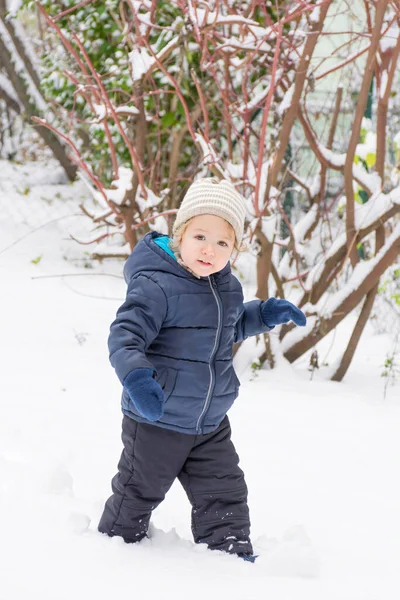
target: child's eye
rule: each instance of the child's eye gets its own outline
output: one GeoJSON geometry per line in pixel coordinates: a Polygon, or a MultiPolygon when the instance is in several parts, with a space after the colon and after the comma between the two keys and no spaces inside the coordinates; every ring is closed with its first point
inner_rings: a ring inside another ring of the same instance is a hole
{"type": "Polygon", "coordinates": [[[205,240],[205,236],[200,234],[196,234],[198,235],[195,235],[195,239],[196,239],[200,241],[201,241],[205,240]]]}
{"type": "Polygon", "coordinates": [[[226,242],[222,241],[221,241],[219,242],[218,242],[220,246],[226,247],[228,246],[226,242]]]}

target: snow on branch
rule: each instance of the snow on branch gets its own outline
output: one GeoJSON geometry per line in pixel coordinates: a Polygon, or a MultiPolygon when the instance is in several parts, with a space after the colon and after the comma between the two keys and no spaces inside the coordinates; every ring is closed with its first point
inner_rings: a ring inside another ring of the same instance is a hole
{"type": "Polygon", "coordinates": [[[316,309],[321,317],[328,318],[337,310],[339,306],[343,304],[344,300],[350,296],[354,291],[358,289],[367,278],[368,273],[371,273],[376,266],[381,262],[383,258],[392,247],[400,246],[400,223],[398,223],[393,232],[387,239],[385,244],[377,254],[373,258],[359,262],[355,267],[347,283],[337,292],[326,297],[322,297],[316,307],[316,309]]]}
{"type": "Polygon", "coordinates": [[[32,79],[22,59],[21,59],[9,33],[1,20],[0,21],[0,37],[11,56],[11,59],[14,65],[17,74],[25,80],[27,87],[27,91],[30,97],[31,102],[37,106],[42,111],[46,111],[47,105],[32,79]]]}
{"type": "Polygon", "coordinates": [[[208,26],[223,25],[231,25],[235,24],[262,29],[259,23],[238,14],[234,15],[224,15],[217,11],[211,11],[207,9],[198,8],[194,8],[192,2],[189,0],[189,17],[193,24],[195,24],[201,28],[208,26]]]}
{"type": "Polygon", "coordinates": [[[387,194],[380,192],[375,193],[364,205],[357,204],[355,208],[355,222],[357,230],[370,228],[369,227],[374,223],[378,222],[393,206],[397,205],[400,212],[400,185],[387,194]]]}
{"type": "MultiPolygon", "coordinates": [[[[107,105],[103,104],[97,104],[93,101],[92,105],[95,115],[95,119],[89,123],[99,123],[107,118],[113,118],[108,109],[107,111],[107,105]]],[[[113,105],[114,114],[128,116],[138,115],[139,111],[136,107],[132,106],[127,106],[121,105],[117,107],[113,105]]]]}
{"type": "Polygon", "coordinates": [[[7,11],[10,16],[16,16],[16,15],[21,8],[23,4],[23,0],[7,0],[6,3],[6,7],[7,11]]]}
{"type": "Polygon", "coordinates": [[[384,32],[384,34],[381,38],[379,44],[381,53],[385,53],[388,49],[392,49],[396,46],[400,33],[399,23],[394,22],[388,30],[384,32]]]}
{"type": "Polygon", "coordinates": [[[199,133],[195,133],[195,140],[199,147],[203,157],[202,161],[204,165],[205,164],[210,165],[210,168],[217,169],[219,175],[223,177],[223,172],[217,163],[218,163],[219,159],[210,141],[206,142],[205,138],[199,133]]]}
{"type": "MultiPolygon", "coordinates": [[[[364,168],[353,162],[352,169],[353,177],[367,192],[370,195],[381,189],[382,183],[378,174],[374,172],[372,173],[367,173],[364,168]]],[[[336,153],[320,144],[319,142],[316,142],[318,152],[324,163],[331,168],[337,170],[344,170],[347,155],[346,153],[340,154],[336,153]]]]}
{"type": "Polygon", "coordinates": [[[179,44],[179,36],[175,36],[160,52],[156,53],[154,51],[155,56],[152,56],[145,47],[137,46],[139,47],[133,49],[129,54],[129,61],[131,69],[131,76],[133,81],[139,81],[148,75],[157,67],[158,63],[163,62],[179,44]]]}
{"type": "Polygon", "coordinates": [[[6,77],[4,74],[0,73],[0,87],[5,93],[8,96],[17,104],[19,104],[19,100],[17,95],[13,87],[10,82],[6,77]]]}
{"type": "Polygon", "coordinates": [[[132,169],[124,167],[119,167],[119,175],[118,179],[112,181],[110,188],[105,190],[106,195],[109,201],[112,202],[116,205],[122,205],[126,197],[128,191],[132,190],[132,181],[133,173],[132,169]]]}
{"type": "Polygon", "coordinates": [[[239,113],[244,114],[253,110],[264,101],[267,96],[269,92],[270,87],[262,87],[261,91],[255,94],[251,100],[244,104],[240,105],[237,109],[239,113]]]}
{"type": "Polygon", "coordinates": [[[362,301],[366,293],[374,287],[379,278],[394,261],[400,250],[400,223],[398,223],[393,232],[379,252],[371,259],[359,262],[354,269],[348,281],[336,293],[323,295],[316,305],[303,305],[304,312],[312,311],[308,317],[306,327],[293,329],[283,338],[282,347],[285,357],[292,362],[301,355],[304,346],[313,346],[338,324],[352,310],[362,301]]]}
{"type": "Polygon", "coordinates": [[[343,169],[345,164],[346,158],[346,153],[338,154],[329,149],[325,147],[317,141],[316,143],[320,153],[324,158],[327,163],[333,168],[339,169],[343,169]]]}

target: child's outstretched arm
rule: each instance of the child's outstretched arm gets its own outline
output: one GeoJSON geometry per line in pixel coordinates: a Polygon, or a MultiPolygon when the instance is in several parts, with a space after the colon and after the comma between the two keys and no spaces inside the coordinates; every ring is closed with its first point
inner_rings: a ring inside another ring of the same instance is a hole
{"type": "Polygon", "coordinates": [[[306,324],[306,317],[303,312],[290,302],[282,299],[271,298],[265,302],[258,300],[254,300],[249,302],[243,303],[243,307],[236,325],[236,329],[235,342],[241,342],[250,336],[268,332],[277,325],[289,322],[291,319],[296,325],[303,326],[306,324]]]}
{"type": "Polygon", "coordinates": [[[270,331],[272,327],[265,324],[262,317],[261,310],[263,302],[260,300],[253,300],[242,304],[242,308],[237,323],[236,323],[235,342],[239,342],[243,341],[248,337],[270,331]]]}

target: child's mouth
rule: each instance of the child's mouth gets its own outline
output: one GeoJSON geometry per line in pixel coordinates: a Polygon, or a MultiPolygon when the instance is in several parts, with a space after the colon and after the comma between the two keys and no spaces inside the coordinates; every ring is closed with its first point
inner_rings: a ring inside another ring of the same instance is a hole
{"type": "Polygon", "coordinates": [[[198,258],[198,262],[199,262],[204,266],[212,266],[212,262],[211,264],[210,262],[199,259],[198,258]]]}

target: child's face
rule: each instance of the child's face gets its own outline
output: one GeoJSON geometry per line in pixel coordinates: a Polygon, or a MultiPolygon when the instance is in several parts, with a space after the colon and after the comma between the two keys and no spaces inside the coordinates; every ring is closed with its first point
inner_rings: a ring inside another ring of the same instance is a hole
{"type": "Polygon", "coordinates": [[[222,218],[217,216],[207,214],[197,216],[191,219],[183,234],[180,246],[180,253],[183,261],[197,276],[207,276],[217,272],[224,268],[229,260],[234,248],[235,238],[234,230],[229,223],[222,218]]]}

